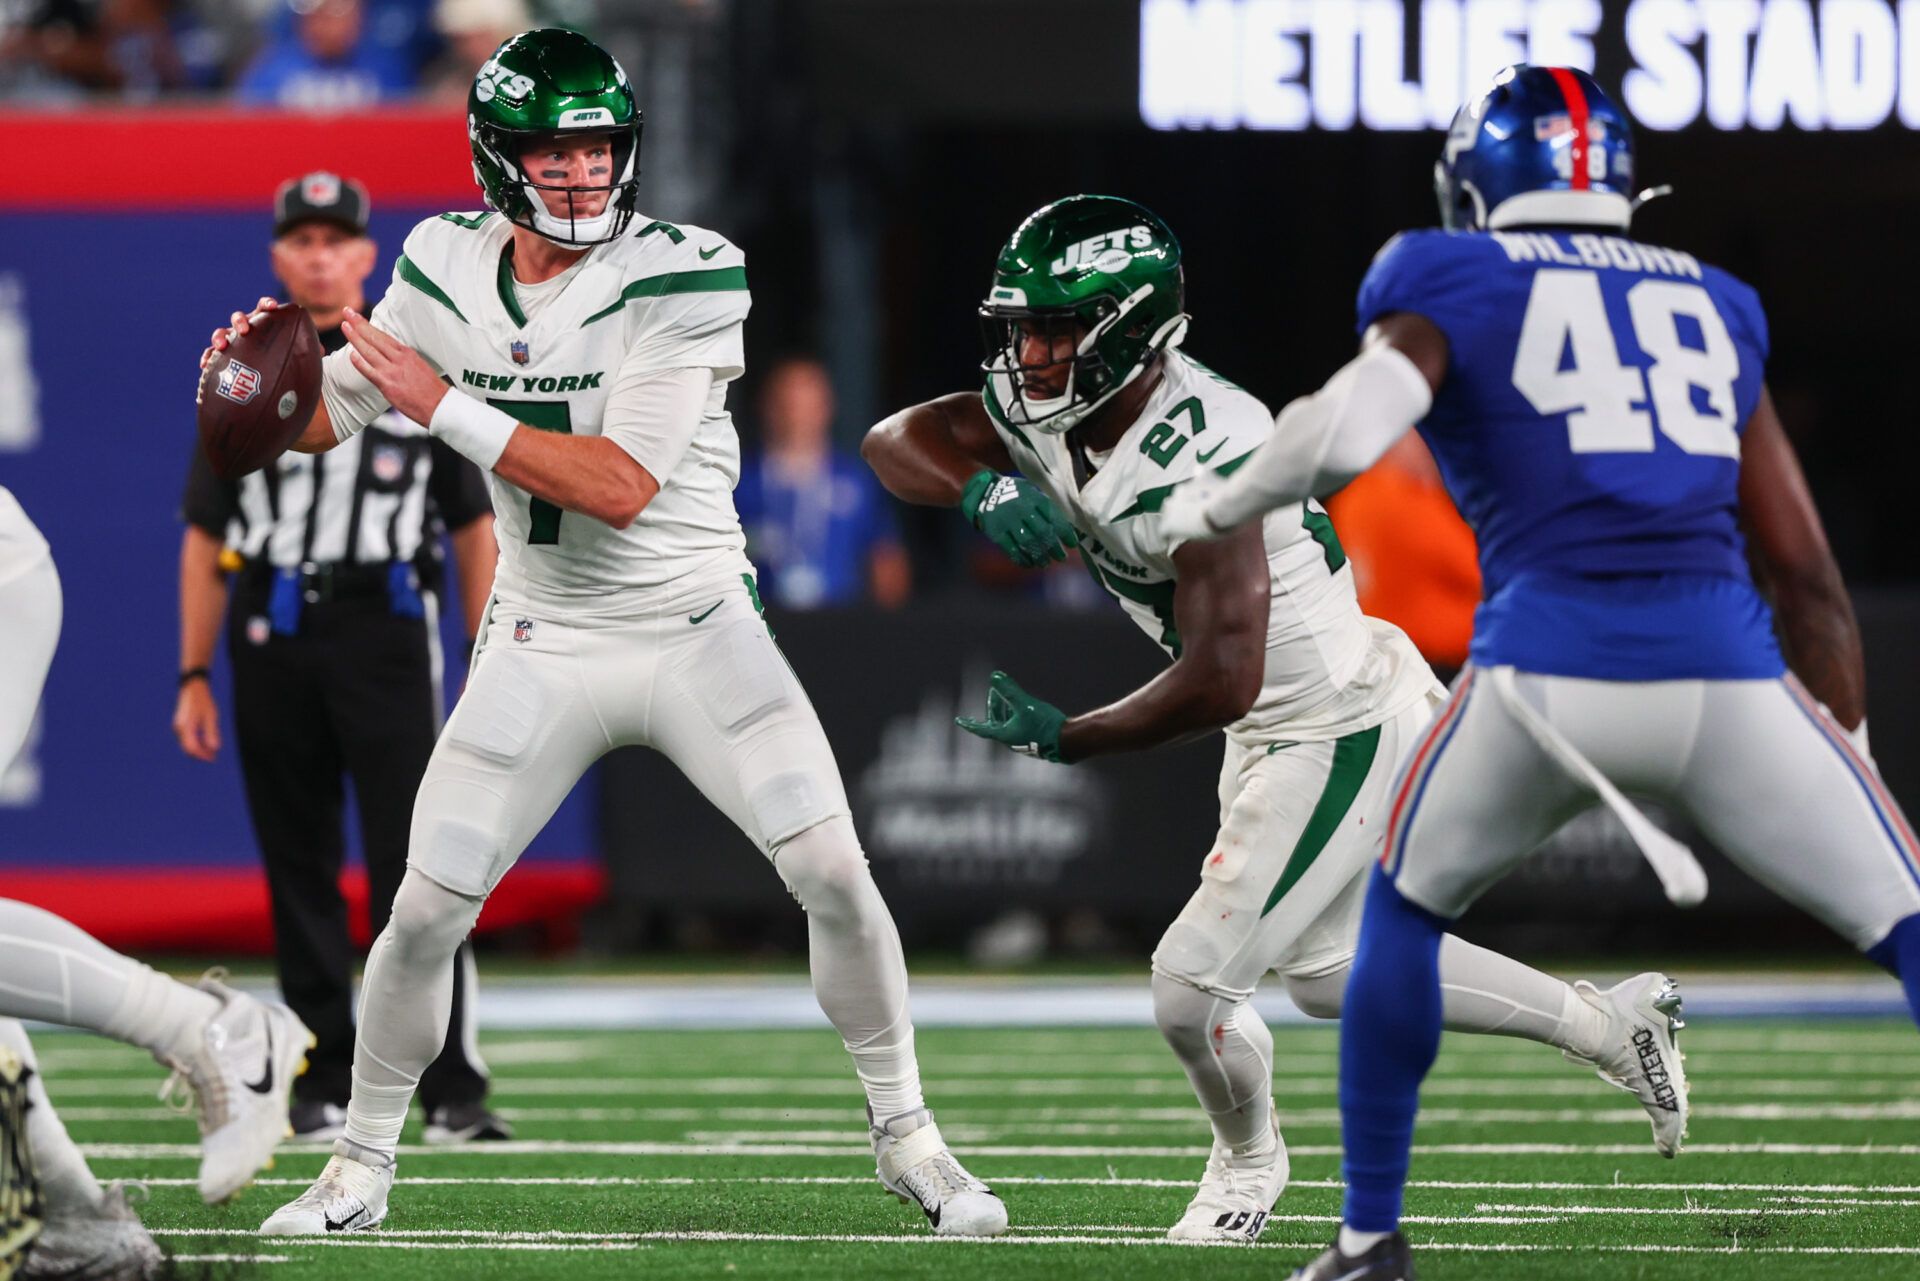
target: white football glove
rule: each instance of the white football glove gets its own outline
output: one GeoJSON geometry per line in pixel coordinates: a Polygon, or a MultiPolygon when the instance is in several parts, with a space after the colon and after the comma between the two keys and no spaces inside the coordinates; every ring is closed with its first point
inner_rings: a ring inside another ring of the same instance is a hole
{"type": "Polygon", "coordinates": [[[1170,543],[1179,543],[1216,540],[1229,531],[1211,525],[1206,513],[1213,499],[1228,482],[1214,472],[1202,471],[1189,480],[1176,486],[1165,498],[1158,513],[1162,529],[1170,543]]]}

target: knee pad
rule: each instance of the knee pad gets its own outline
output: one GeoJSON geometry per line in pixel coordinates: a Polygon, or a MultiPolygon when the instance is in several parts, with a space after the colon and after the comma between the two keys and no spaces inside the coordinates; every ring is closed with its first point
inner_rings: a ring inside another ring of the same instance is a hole
{"type": "Polygon", "coordinates": [[[871,871],[850,819],[841,816],[818,824],[784,842],[774,853],[774,866],[796,899],[808,912],[824,911],[830,913],[847,909],[871,884],[871,871]]]}
{"type": "Polygon", "coordinates": [[[1207,1053],[1214,1025],[1218,1020],[1230,1016],[1232,1004],[1213,994],[1202,991],[1180,980],[1156,974],[1152,982],[1155,1021],[1164,1038],[1179,1053],[1188,1057],[1207,1053]]]}
{"type": "Polygon", "coordinates": [[[415,869],[408,869],[396,894],[386,933],[397,960],[409,966],[428,966],[449,962],[476,922],[484,900],[462,896],[440,885],[415,869]]]}
{"type": "Polygon", "coordinates": [[[1290,997],[1303,1014],[1316,1019],[1337,1019],[1340,1015],[1350,967],[1343,967],[1330,973],[1308,977],[1282,976],[1290,997]]]}

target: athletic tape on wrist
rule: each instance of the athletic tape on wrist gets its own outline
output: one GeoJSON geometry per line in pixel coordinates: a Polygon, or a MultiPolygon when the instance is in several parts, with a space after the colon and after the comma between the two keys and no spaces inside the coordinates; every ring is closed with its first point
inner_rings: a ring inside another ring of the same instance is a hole
{"type": "Polygon", "coordinates": [[[428,425],[429,432],[485,470],[492,470],[505,450],[517,424],[515,419],[502,411],[457,391],[449,391],[442,399],[428,425]]]}

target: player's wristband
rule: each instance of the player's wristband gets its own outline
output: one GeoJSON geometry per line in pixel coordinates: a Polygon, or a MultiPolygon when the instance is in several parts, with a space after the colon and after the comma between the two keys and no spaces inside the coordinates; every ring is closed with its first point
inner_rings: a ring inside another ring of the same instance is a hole
{"type": "Polygon", "coordinates": [[[183,688],[189,683],[197,680],[210,682],[210,669],[205,666],[197,666],[180,671],[178,679],[178,687],[183,688]]]}
{"type": "Polygon", "coordinates": [[[491,471],[505,450],[518,424],[512,416],[457,391],[449,391],[441,400],[428,425],[429,432],[485,470],[491,471]]]}

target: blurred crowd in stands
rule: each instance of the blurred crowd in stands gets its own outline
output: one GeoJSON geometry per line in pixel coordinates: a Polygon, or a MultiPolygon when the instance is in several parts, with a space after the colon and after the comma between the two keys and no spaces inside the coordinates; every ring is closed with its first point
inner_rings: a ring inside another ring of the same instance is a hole
{"type": "Polygon", "coordinates": [[[0,0],[0,102],[72,106],[92,101],[143,102],[175,97],[220,97],[251,105],[330,110],[409,100],[462,102],[474,70],[505,36],[539,23],[589,21],[600,6],[617,7],[617,0],[0,0]]]}

